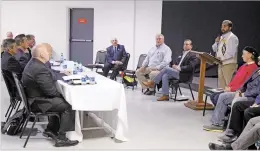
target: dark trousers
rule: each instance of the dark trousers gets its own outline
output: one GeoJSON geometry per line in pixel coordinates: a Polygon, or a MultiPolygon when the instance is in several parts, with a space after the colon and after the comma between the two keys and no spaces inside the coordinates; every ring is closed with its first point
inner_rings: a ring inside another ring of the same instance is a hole
{"type": "Polygon", "coordinates": [[[67,103],[64,99],[59,97],[54,97],[56,98],[47,99],[49,100],[47,104],[52,106],[47,109],[47,110],[42,108],[43,103],[39,101],[35,100],[31,106],[32,110],[32,111],[45,112],[59,112],[60,117],[60,121],[59,122],[59,118],[55,116],[51,116],[49,119],[49,122],[47,126],[47,129],[51,131],[56,133],[57,131],[59,134],[63,134],[68,131],[73,131],[75,128],[75,111],[72,110],[71,105],[67,103]]]}
{"type": "Polygon", "coordinates": [[[247,113],[250,108],[250,106],[254,104],[254,101],[249,100],[247,101],[239,101],[234,103],[232,107],[232,110],[230,118],[230,123],[229,128],[233,130],[236,135],[239,136],[241,134],[244,127],[247,123],[250,120],[244,120],[244,114],[249,114],[247,113]]]}
{"type": "Polygon", "coordinates": [[[110,70],[113,68],[112,75],[111,73],[110,79],[114,80],[119,73],[119,72],[122,68],[122,65],[115,65],[110,63],[106,63],[103,68],[103,76],[107,77],[110,70]]]}

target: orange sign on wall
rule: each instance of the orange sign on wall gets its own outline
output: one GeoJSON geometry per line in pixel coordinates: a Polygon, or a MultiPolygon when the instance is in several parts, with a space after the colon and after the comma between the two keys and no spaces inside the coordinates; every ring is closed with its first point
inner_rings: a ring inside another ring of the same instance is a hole
{"type": "Polygon", "coordinates": [[[87,19],[85,18],[78,18],[78,23],[81,24],[86,24],[87,23],[87,19]]]}

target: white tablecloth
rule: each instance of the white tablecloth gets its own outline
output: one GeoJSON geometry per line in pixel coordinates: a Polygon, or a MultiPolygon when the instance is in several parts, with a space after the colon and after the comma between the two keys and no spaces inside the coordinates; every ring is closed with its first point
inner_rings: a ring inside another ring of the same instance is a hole
{"type": "MultiPolygon", "coordinates": [[[[68,137],[72,139],[76,139],[81,142],[83,138],[82,132],[81,131],[80,120],[78,111],[110,111],[118,109],[116,120],[117,124],[115,131],[115,138],[122,141],[127,141],[128,124],[127,117],[126,101],[124,87],[123,85],[115,81],[109,79],[101,75],[86,68],[84,68],[84,72],[80,74],[85,74],[89,77],[95,77],[97,84],[93,85],[70,85],[60,80],[57,81],[57,87],[64,97],[67,102],[72,106],[73,110],[76,110],[75,128],[75,132],[68,133],[68,137]]],[[[62,70],[62,67],[52,67],[53,69],[58,70],[62,70]]]]}

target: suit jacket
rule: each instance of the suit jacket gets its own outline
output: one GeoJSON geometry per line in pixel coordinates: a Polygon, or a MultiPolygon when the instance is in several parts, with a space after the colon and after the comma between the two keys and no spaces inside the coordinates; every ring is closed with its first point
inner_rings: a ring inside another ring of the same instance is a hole
{"type": "Polygon", "coordinates": [[[17,59],[20,63],[23,71],[23,69],[24,69],[26,65],[29,61],[31,58],[29,53],[24,53],[24,51],[20,49],[18,49],[16,54],[15,55],[16,61],[17,59]]]}
{"type": "MultiPolygon", "coordinates": [[[[186,82],[192,80],[193,74],[197,65],[198,65],[199,61],[195,54],[194,54],[190,52],[189,51],[181,63],[180,67],[181,69],[179,77],[180,77],[180,81],[186,82]]],[[[173,64],[178,65],[180,63],[182,56],[179,56],[177,60],[176,60],[174,64],[173,61],[170,63],[170,66],[171,68],[173,64]]]]}
{"type": "Polygon", "coordinates": [[[48,67],[43,63],[37,59],[33,58],[28,62],[28,63],[25,68],[22,77],[22,81],[28,96],[29,103],[30,105],[35,102],[36,103],[37,103],[39,107],[43,112],[47,110],[52,107],[52,105],[56,102],[53,102],[54,98],[61,97],[61,95],[57,90],[55,84],[56,81],[53,80],[52,74],[48,67]]]}
{"type": "Polygon", "coordinates": [[[15,58],[15,57],[10,54],[11,53],[5,52],[4,52],[2,57],[1,60],[1,65],[2,69],[6,70],[10,72],[14,72],[18,74],[18,75],[22,73],[22,68],[20,64],[15,58]]]}
{"type": "Polygon", "coordinates": [[[244,92],[244,96],[246,97],[255,99],[259,94],[260,96],[260,76],[258,72],[260,69],[259,67],[250,77],[245,83],[240,90],[242,91],[240,92],[244,92]]]}
{"type": "Polygon", "coordinates": [[[119,45],[118,43],[117,47],[116,54],[114,54],[114,48],[111,44],[111,46],[107,48],[107,62],[112,64],[112,61],[122,61],[120,62],[125,63],[127,55],[126,52],[124,45],[119,45]]]}

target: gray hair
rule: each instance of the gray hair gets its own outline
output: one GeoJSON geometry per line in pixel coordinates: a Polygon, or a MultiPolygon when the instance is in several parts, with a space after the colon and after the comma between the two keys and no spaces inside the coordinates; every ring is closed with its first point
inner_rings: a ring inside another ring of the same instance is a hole
{"type": "Polygon", "coordinates": [[[229,20],[224,20],[222,23],[222,24],[227,25],[230,27],[233,27],[233,23],[229,20]]]}
{"type": "Polygon", "coordinates": [[[162,34],[158,34],[157,33],[156,38],[160,38],[164,39],[164,35],[162,34]]]}
{"type": "Polygon", "coordinates": [[[29,35],[26,35],[27,40],[31,40],[35,38],[35,36],[31,34],[27,34],[29,35]]]}
{"type": "Polygon", "coordinates": [[[2,45],[3,46],[1,46],[4,51],[8,51],[9,49],[13,49],[14,44],[16,43],[14,39],[4,39],[2,45]]]}
{"type": "Polygon", "coordinates": [[[192,40],[188,39],[185,39],[184,42],[190,42],[191,46],[192,44],[192,40]]]}

